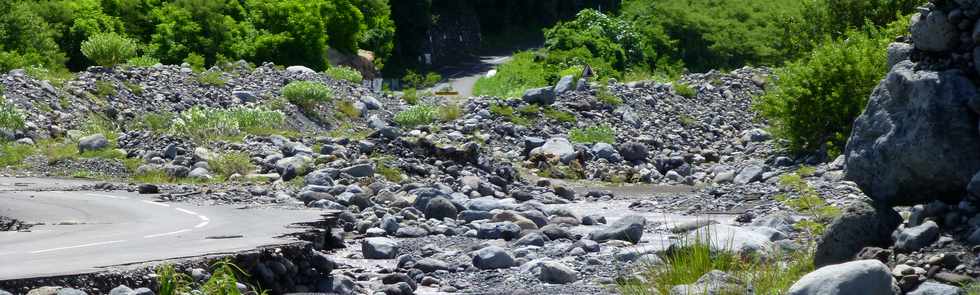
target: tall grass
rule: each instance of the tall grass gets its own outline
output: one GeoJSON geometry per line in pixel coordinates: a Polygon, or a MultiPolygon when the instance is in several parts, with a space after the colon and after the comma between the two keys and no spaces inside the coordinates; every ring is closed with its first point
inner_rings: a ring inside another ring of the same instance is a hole
{"type": "Polygon", "coordinates": [[[172,264],[164,264],[156,268],[155,273],[157,277],[157,282],[159,287],[156,294],[163,295],[178,295],[190,292],[192,279],[191,277],[176,270],[172,264]]]}
{"type": "Polygon", "coordinates": [[[234,139],[249,134],[260,135],[277,134],[283,126],[286,116],[280,111],[269,110],[263,107],[250,108],[242,106],[238,106],[227,109],[206,108],[199,105],[180,113],[173,122],[171,129],[172,133],[185,135],[199,142],[206,142],[221,139],[234,139]]]}
{"type": "Polygon", "coordinates": [[[92,36],[87,40],[81,43],[80,49],[84,56],[98,64],[105,67],[113,67],[135,56],[137,52],[137,45],[135,41],[115,33],[101,33],[92,36]]]}
{"type": "Polygon", "coordinates": [[[595,143],[600,143],[600,142],[612,144],[616,142],[616,136],[615,131],[609,124],[604,124],[600,125],[596,125],[584,128],[574,128],[569,131],[569,140],[573,142],[590,144],[595,143]]]}
{"type": "Polygon", "coordinates": [[[305,111],[309,112],[319,103],[329,102],[333,97],[332,91],[325,85],[319,82],[307,81],[298,81],[287,84],[281,91],[283,96],[292,103],[298,106],[305,111]]]}
{"type": "Polygon", "coordinates": [[[360,72],[356,70],[349,67],[343,66],[336,66],[328,69],[324,71],[324,74],[331,78],[338,80],[342,80],[357,84],[362,82],[363,78],[360,72]]]}
{"type": "Polygon", "coordinates": [[[7,102],[5,97],[0,96],[0,129],[15,130],[24,128],[25,120],[24,114],[11,103],[7,102]]]}
{"type": "Polygon", "coordinates": [[[257,168],[251,162],[251,158],[247,153],[239,152],[232,152],[220,155],[209,161],[209,165],[212,170],[222,176],[226,177],[226,178],[234,174],[247,175],[257,168]]]}
{"type": "Polygon", "coordinates": [[[393,120],[400,125],[406,127],[412,127],[433,123],[437,115],[435,107],[428,105],[415,105],[396,114],[393,120]]]}

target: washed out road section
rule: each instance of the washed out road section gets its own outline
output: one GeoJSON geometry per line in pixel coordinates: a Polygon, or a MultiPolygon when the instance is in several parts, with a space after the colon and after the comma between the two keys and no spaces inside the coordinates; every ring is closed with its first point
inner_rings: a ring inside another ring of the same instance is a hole
{"type": "Polygon", "coordinates": [[[124,192],[64,191],[0,191],[0,215],[35,223],[44,223],[33,227],[27,232],[0,232],[0,280],[87,273],[109,266],[248,250],[258,247],[286,243],[292,240],[277,237],[303,230],[291,224],[317,220],[320,214],[319,210],[255,209],[242,209],[238,206],[213,206],[201,207],[180,203],[163,203],[135,193],[124,192]]]}

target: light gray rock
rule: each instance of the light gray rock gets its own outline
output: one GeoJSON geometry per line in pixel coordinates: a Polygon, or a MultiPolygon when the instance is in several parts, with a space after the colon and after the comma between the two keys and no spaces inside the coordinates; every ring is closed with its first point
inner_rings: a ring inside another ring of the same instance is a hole
{"type": "Polygon", "coordinates": [[[93,151],[102,149],[108,147],[109,142],[105,136],[101,134],[93,134],[79,139],[78,144],[78,148],[79,152],[83,153],[87,151],[93,151]]]}
{"type": "Polygon", "coordinates": [[[607,227],[596,230],[589,234],[589,239],[598,242],[602,242],[610,240],[621,240],[635,243],[639,242],[642,237],[644,228],[646,225],[646,220],[643,216],[635,215],[630,215],[621,218],[607,227]]]}
{"type": "Polygon", "coordinates": [[[949,22],[946,13],[938,9],[933,9],[928,11],[918,13],[912,16],[910,28],[911,36],[914,44],[916,48],[924,51],[939,52],[950,50],[956,43],[958,36],[956,25],[949,22]]]}
{"type": "Polygon", "coordinates": [[[761,180],[761,177],[764,171],[764,167],[759,165],[752,165],[744,168],[735,176],[733,182],[736,184],[746,184],[757,181],[761,180]]]}
{"type": "Polygon", "coordinates": [[[805,275],[789,288],[787,295],[895,295],[900,294],[889,269],[885,264],[877,260],[860,260],[845,263],[826,266],[805,275]]]}
{"type": "Polygon", "coordinates": [[[842,214],[833,220],[817,243],[817,247],[814,257],[814,262],[817,267],[849,261],[855,257],[864,247],[877,247],[888,248],[892,243],[891,235],[901,222],[902,218],[898,213],[889,207],[876,208],[865,202],[856,202],[849,205],[842,210],[842,214]]]}
{"type": "Polygon", "coordinates": [[[530,153],[531,156],[540,155],[550,155],[562,158],[575,153],[574,147],[572,145],[566,138],[556,137],[547,140],[542,146],[532,149],[530,153]]]}
{"type": "Polygon", "coordinates": [[[516,246],[534,246],[543,247],[547,241],[551,241],[548,237],[542,233],[538,232],[532,232],[525,235],[519,239],[513,244],[516,246]]]}
{"type": "Polygon", "coordinates": [[[957,71],[936,72],[915,70],[912,62],[904,61],[895,65],[874,91],[864,112],[857,119],[845,150],[846,160],[845,176],[856,183],[871,199],[890,205],[911,205],[928,202],[941,197],[954,201],[965,194],[966,188],[973,175],[980,170],[980,153],[974,152],[980,149],[980,135],[977,131],[976,113],[966,106],[977,99],[976,89],[972,82],[957,71]]]}
{"type": "Polygon", "coordinates": [[[382,107],[382,103],[374,97],[372,96],[360,96],[360,101],[365,105],[368,110],[377,110],[381,108],[382,107]]]}
{"type": "Polygon", "coordinates": [[[684,242],[679,242],[673,246],[683,246],[683,243],[689,243],[696,241],[706,244],[714,251],[729,251],[746,256],[756,255],[764,257],[768,256],[773,251],[774,247],[770,240],[770,237],[748,229],[733,226],[718,224],[712,224],[688,233],[684,242]]]}
{"type": "Polygon", "coordinates": [[[735,178],[735,171],[733,170],[726,170],[720,172],[713,177],[713,182],[720,184],[729,183],[733,182],[735,178]]]}
{"type": "Polygon", "coordinates": [[[210,173],[207,169],[199,167],[195,168],[189,172],[187,176],[190,178],[195,179],[211,179],[212,177],[210,173]]]}
{"type": "Polygon", "coordinates": [[[522,100],[527,103],[530,103],[542,105],[550,105],[554,103],[555,99],[555,95],[554,91],[552,87],[544,87],[540,88],[537,88],[526,90],[522,97],[522,100]]]}
{"type": "Polygon", "coordinates": [[[490,246],[479,250],[474,253],[475,254],[472,262],[474,266],[480,269],[491,269],[508,268],[515,265],[515,261],[511,255],[503,248],[495,246],[490,246]]]}
{"type": "Polygon", "coordinates": [[[399,246],[396,241],[388,238],[378,237],[363,239],[361,243],[362,249],[362,253],[365,259],[394,259],[398,254],[399,246]]]}
{"type": "Polygon", "coordinates": [[[332,179],[331,174],[328,169],[320,169],[312,172],[308,174],[304,177],[304,181],[305,185],[312,185],[319,186],[332,187],[334,183],[332,179]]]}
{"type": "Polygon", "coordinates": [[[887,50],[887,64],[889,68],[902,61],[910,59],[911,53],[914,47],[910,44],[901,42],[893,42],[888,45],[887,50]]]}
{"type": "Polygon", "coordinates": [[[930,245],[939,239],[940,229],[936,223],[930,220],[918,226],[907,228],[902,227],[895,231],[894,235],[895,241],[895,249],[900,252],[911,252],[916,251],[930,245]]]}
{"type": "Polygon", "coordinates": [[[711,295],[734,294],[748,294],[745,284],[736,278],[722,271],[716,270],[712,270],[699,278],[694,284],[673,286],[670,291],[669,295],[685,295],[700,294],[711,295]]]}
{"type": "MultiPolygon", "coordinates": [[[[129,287],[124,285],[121,285],[114,288],[110,290],[109,295],[133,295],[134,291],[130,288],[129,287]]],[[[3,293],[1,292],[0,292],[1,295],[3,293]]]]}
{"type": "Polygon", "coordinates": [[[83,291],[77,289],[71,288],[61,288],[57,291],[56,295],[87,295],[87,293],[83,291]]]}
{"type": "Polygon", "coordinates": [[[921,284],[914,290],[905,294],[908,295],[966,295],[967,293],[962,289],[958,287],[944,284],[941,283],[931,282],[928,281],[921,284]]]}
{"type": "Polygon", "coordinates": [[[575,87],[575,79],[573,75],[562,76],[554,88],[554,92],[556,96],[561,95],[565,93],[574,89],[575,87]]]}
{"type": "Polygon", "coordinates": [[[578,273],[573,269],[561,263],[552,261],[542,262],[540,266],[539,280],[546,283],[557,284],[565,284],[574,282],[578,280],[578,273]]]}
{"type": "Polygon", "coordinates": [[[290,66],[286,68],[286,72],[288,73],[299,74],[313,74],[317,73],[313,70],[307,67],[299,65],[293,65],[295,66],[290,66]]]}
{"type": "Polygon", "coordinates": [[[746,130],[741,134],[741,138],[743,142],[761,142],[766,141],[771,139],[772,137],[771,133],[762,129],[756,128],[754,129],[746,130]]]}

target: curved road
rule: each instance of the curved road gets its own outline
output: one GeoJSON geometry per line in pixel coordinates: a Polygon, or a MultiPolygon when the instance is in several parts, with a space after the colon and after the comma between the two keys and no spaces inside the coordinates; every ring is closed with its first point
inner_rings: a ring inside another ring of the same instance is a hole
{"type": "Polygon", "coordinates": [[[241,209],[232,206],[213,206],[201,207],[178,203],[162,203],[134,193],[122,192],[12,191],[0,182],[0,215],[27,221],[45,223],[31,228],[29,232],[0,232],[0,280],[85,273],[97,271],[103,267],[159,260],[247,250],[261,246],[285,243],[292,240],[276,238],[288,233],[302,231],[297,227],[288,227],[294,223],[318,220],[320,212],[316,210],[241,209]]]}

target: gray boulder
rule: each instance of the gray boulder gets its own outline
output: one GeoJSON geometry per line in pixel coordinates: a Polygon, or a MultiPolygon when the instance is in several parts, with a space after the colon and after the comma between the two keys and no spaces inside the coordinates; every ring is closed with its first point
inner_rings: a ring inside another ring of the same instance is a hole
{"type": "Polygon", "coordinates": [[[0,295],[13,295],[13,294],[4,290],[0,289],[0,295]]]}
{"type": "Polygon", "coordinates": [[[360,164],[356,165],[342,169],[341,172],[349,175],[355,177],[369,177],[374,175],[375,169],[373,164],[360,164]]]}
{"type": "Polygon", "coordinates": [[[624,160],[632,162],[639,161],[645,161],[649,155],[649,150],[644,144],[636,142],[626,142],[628,143],[621,144],[618,149],[624,160]]]}
{"type": "Polygon", "coordinates": [[[108,147],[109,142],[105,136],[101,134],[96,134],[88,136],[79,139],[78,146],[79,152],[83,153],[87,151],[93,151],[102,149],[108,147]]]}
{"type": "Polygon", "coordinates": [[[286,68],[286,72],[288,73],[295,74],[315,74],[316,72],[308,67],[297,65],[294,66],[290,66],[286,68]]]}
{"type": "MultiPolygon", "coordinates": [[[[114,288],[110,290],[109,295],[131,295],[134,293],[132,289],[127,286],[123,285],[121,285],[114,288]]],[[[0,294],[4,294],[1,291],[0,294]]]]}
{"type": "Polygon", "coordinates": [[[426,207],[425,214],[426,218],[440,220],[445,218],[454,219],[456,218],[458,214],[457,209],[453,203],[449,200],[443,197],[438,197],[429,201],[426,207]]]}
{"type": "Polygon", "coordinates": [[[622,162],[623,158],[615,148],[611,145],[607,143],[595,143],[590,152],[598,158],[605,159],[611,163],[617,163],[622,162]]]}
{"type": "Polygon", "coordinates": [[[699,278],[695,283],[688,285],[682,285],[674,286],[670,291],[669,295],[684,295],[703,294],[710,295],[733,294],[752,294],[747,292],[747,288],[743,282],[736,278],[722,271],[716,270],[712,270],[699,278]]]}
{"type": "Polygon", "coordinates": [[[330,171],[326,169],[320,169],[314,171],[310,173],[304,177],[304,181],[306,185],[311,185],[331,187],[333,186],[333,182],[330,171]]]}
{"type": "Polygon", "coordinates": [[[558,82],[554,88],[554,93],[557,97],[557,95],[561,95],[565,93],[574,89],[575,87],[575,80],[573,75],[569,75],[561,78],[558,82]]]}
{"type": "Polygon", "coordinates": [[[887,50],[887,64],[889,68],[902,61],[910,59],[912,51],[914,47],[910,44],[901,42],[893,42],[888,45],[887,50]]]}
{"type": "Polygon", "coordinates": [[[190,171],[187,175],[189,178],[196,179],[209,179],[212,177],[210,173],[207,169],[199,167],[190,171]]]}
{"type": "Polygon", "coordinates": [[[565,284],[574,282],[578,280],[578,273],[571,268],[558,262],[549,261],[541,263],[540,267],[539,280],[546,283],[559,284],[565,284]]]}
{"type": "Polygon", "coordinates": [[[558,156],[556,157],[562,158],[575,153],[573,145],[565,138],[556,137],[547,140],[544,144],[539,147],[532,149],[530,153],[531,156],[540,155],[544,156],[545,155],[558,156]]]}
{"type": "MultiPolygon", "coordinates": [[[[688,232],[686,241],[678,243],[689,243],[692,241],[698,241],[709,246],[712,251],[729,251],[746,256],[756,255],[764,257],[771,253],[775,249],[768,236],[752,230],[740,227],[718,224],[712,224],[690,232],[688,232]]],[[[675,247],[679,246],[683,246],[683,244],[676,244],[675,247]]]]}
{"type": "Polygon", "coordinates": [[[521,230],[522,230],[520,226],[512,222],[496,222],[494,223],[487,223],[478,225],[477,230],[477,238],[482,239],[498,239],[511,240],[519,237],[521,230]]]}
{"type": "Polygon", "coordinates": [[[896,230],[894,234],[895,241],[895,249],[900,252],[911,252],[916,251],[930,245],[939,239],[940,229],[936,223],[930,220],[920,225],[908,228],[903,227],[896,230]]]}
{"type": "Polygon", "coordinates": [[[472,262],[474,266],[480,269],[491,269],[508,268],[515,265],[515,261],[512,256],[508,253],[503,248],[495,246],[490,246],[479,250],[475,254],[472,262]]]}
{"type": "Polygon", "coordinates": [[[915,70],[912,62],[904,61],[897,64],[873,92],[866,109],[855,121],[853,130],[845,150],[846,160],[846,178],[853,181],[875,201],[891,205],[911,205],[928,202],[937,198],[956,202],[965,192],[965,188],[980,166],[980,135],[977,131],[976,113],[966,106],[977,99],[976,87],[958,71],[935,72],[915,70]]]}
{"type": "Polygon", "coordinates": [[[399,247],[396,241],[388,238],[376,237],[363,239],[361,243],[362,249],[362,253],[365,259],[392,259],[397,256],[399,247]]]}
{"type": "Polygon", "coordinates": [[[941,283],[929,282],[928,281],[921,284],[914,290],[905,294],[908,295],[966,295],[967,293],[962,289],[958,287],[944,284],[941,283]]]}
{"type": "Polygon", "coordinates": [[[762,175],[764,171],[764,167],[759,165],[754,165],[743,168],[735,177],[733,181],[735,184],[746,184],[760,180],[762,175]]]}
{"type": "Polygon", "coordinates": [[[589,239],[598,242],[602,242],[610,240],[621,240],[636,243],[640,241],[642,237],[644,228],[646,225],[646,220],[643,216],[635,215],[630,215],[621,218],[609,226],[592,232],[589,235],[589,239]]]}
{"type": "Polygon", "coordinates": [[[60,288],[56,293],[56,295],[87,295],[87,293],[81,290],[76,289],[72,288],[60,288]]]}
{"type": "Polygon", "coordinates": [[[817,247],[814,257],[814,262],[817,267],[849,261],[854,258],[856,254],[866,247],[879,247],[886,248],[890,246],[892,242],[891,234],[898,227],[902,220],[901,216],[890,207],[876,208],[866,202],[855,202],[844,208],[842,214],[833,220],[817,243],[817,247]]]}
{"type": "Polygon", "coordinates": [[[436,272],[440,270],[449,271],[453,269],[448,263],[441,260],[436,259],[432,258],[424,258],[418,261],[417,261],[414,267],[426,273],[436,272]]]}
{"type": "Polygon", "coordinates": [[[916,48],[924,51],[939,52],[950,50],[956,43],[958,36],[956,25],[949,22],[946,12],[936,9],[923,12],[912,15],[910,29],[911,37],[916,48]]]}
{"type": "Polygon", "coordinates": [[[885,264],[877,260],[859,260],[835,265],[825,266],[805,275],[789,288],[787,295],[895,295],[900,294],[890,271],[885,264]]]}
{"type": "Polygon", "coordinates": [[[542,105],[550,105],[554,103],[555,99],[555,94],[552,87],[543,87],[541,88],[537,88],[526,90],[522,97],[522,100],[527,103],[530,103],[542,105]]]}

